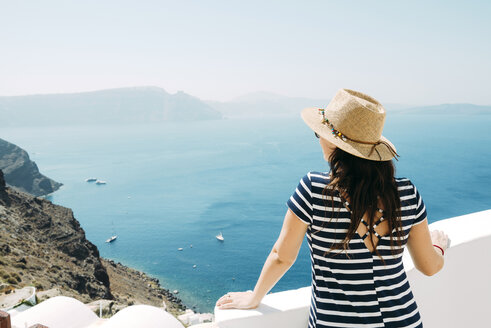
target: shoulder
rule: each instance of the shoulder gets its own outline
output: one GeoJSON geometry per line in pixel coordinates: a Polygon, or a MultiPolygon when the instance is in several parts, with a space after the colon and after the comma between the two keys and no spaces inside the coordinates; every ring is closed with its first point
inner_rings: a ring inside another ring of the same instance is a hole
{"type": "Polygon", "coordinates": [[[398,190],[401,195],[402,196],[409,193],[414,193],[414,186],[410,179],[403,177],[401,178],[395,178],[395,180],[398,190]]]}
{"type": "Polygon", "coordinates": [[[324,189],[329,186],[330,181],[329,176],[329,172],[310,171],[302,178],[299,184],[304,190],[308,190],[310,195],[313,197],[318,194],[322,194],[324,189]]]}
{"type": "Polygon", "coordinates": [[[395,178],[399,194],[401,199],[402,205],[416,205],[419,201],[420,196],[418,192],[416,187],[410,179],[406,178],[395,178]]]}
{"type": "Polygon", "coordinates": [[[304,176],[308,178],[311,183],[322,184],[326,185],[329,184],[330,180],[329,179],[329,172],[322,172],[314,171],[310,171],[304,176]]]}
{"type": "Polygon", "coordinates": [[[408,178],[402,177],[404,178],[395,178],[396,183],[399,190],[410,190],[414,193],[417,193],[417,189],[414,183],[408,178]]]}

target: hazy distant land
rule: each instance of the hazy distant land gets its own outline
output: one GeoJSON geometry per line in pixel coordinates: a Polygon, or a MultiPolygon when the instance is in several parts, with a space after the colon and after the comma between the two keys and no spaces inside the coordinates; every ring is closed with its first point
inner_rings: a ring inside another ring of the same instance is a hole
{"type": "Polygon", "coordinates": [[[301,97],[290,97],[264,92],[257,92],[238,97],[227,102],[207,101],[210,106],[222,113],[224,117],[231,118],[255,118],[276,117],[280,118],[285,117],[298,117],[302,108],[309,107],[321,107],[325,106],[329,103],[329,99],[313,99],[301,97]]]}
{"type": "Polygon", "coordinates": [[[217,111],[197,98],[181,92],[170,94],[161,88],[153,87],[128,88],[114,89],[80,93],[37,95],[6,97],[0,97],[0,126],[35,126],[58,125],[91,124],[141,123],[173,121],[221,119],[222,115],[217,111]]]}
{"type": "Polygon", "coordinates": [[[397,112],[404,114],[450,114],[479,115],[487,115],[491,114],[491,106],[486,106],[470,104],[463,103],[459,104],[445,104],[430,106],[413,107],[404,109],[397,112]]]}
{"type": "MultiPolygon", "coordinates": [[[[24,126],[116,124],[151,123],[174,121],[189,121],[212,120],[227,118],[275,118],[298,117],[301,109],[307,107],[326,107],[330,99],[314,99],[302,97],[290,97],[264,92],[258,92],[245,95],[226,102],[212,101],[204,101],[183,92],[171,94],[158,87],[135,87],[67,94],[55,94],[0,97],[0,126],[24,126]]],[[[484,106],[469,104],[446,104],[414,107],[401,104],[384,104],[388,111],[404,114],[460,114],[483,115],[491,114],[491,106],[484,106]]]]}
{"type": "MultiPolygon", "coordinates": [[[[264,92],[257,92],[238,97],[228,102],[206,101],[209,105],[222,113],[224,117],[235,118],[255,118],[294,117],[298,117],[301,110],[306,107],[314,107],[325,108],[329,103],[330,99],[316,99],[300,97],[290,97],[264,92]]],[[[471,104],[446,104],[427,106],[414,106],[401,104],[387,103],[383,103],[386,110],[392,113],[409,114],[469,114],[474,115],[491,114],[491,106],[482,106],[471,104]]]]}

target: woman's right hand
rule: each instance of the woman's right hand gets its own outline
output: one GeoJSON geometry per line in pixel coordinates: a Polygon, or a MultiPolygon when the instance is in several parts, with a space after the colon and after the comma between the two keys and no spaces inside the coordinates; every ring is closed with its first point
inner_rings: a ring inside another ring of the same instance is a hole
{"type": "Polygon", "coordinates": [[[259,303],[255,300],[253,291],[249,291],[243,292],[230,292],[220,298],[216,303],[216,307],[219,309],[253,309],[258,307],[259,303]]]}
{"type": "Polygon", "coordinates": [[[442,231],[438,230],[434,230],[430,232],[432,243],[432,244],[436,245],[440,247],[445,251],[449,246],[449,240],[448,235],[447,235],[442,231]]]}

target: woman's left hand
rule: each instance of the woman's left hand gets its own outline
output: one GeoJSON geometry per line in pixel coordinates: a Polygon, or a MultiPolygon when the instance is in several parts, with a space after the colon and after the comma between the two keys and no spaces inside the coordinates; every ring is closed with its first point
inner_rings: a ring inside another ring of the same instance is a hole
{"type": "Polygon", "coordinates": [[[259,304],[260,303],[254,300],[254,296],[252,291],[248,291],[244,292],[232,292],[228,293],[220,298],[216,303],[216,307],[219,309],[252,309],[258,307],[259,304]]]}

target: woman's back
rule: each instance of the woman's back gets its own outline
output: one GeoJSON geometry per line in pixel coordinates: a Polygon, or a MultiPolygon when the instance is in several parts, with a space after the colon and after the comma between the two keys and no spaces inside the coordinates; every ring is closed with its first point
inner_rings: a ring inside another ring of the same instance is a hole
{"type": "Polygon", "coordinates": [[[326,108],[307,108],[302,111],[302,118],[314,132],[319,141],[324,157],[330,167],[330,173],[311,172],[304,177],[287,203],[289,208],[286,214],[280,234],[264,265],[253,292],[227,294],[218,300],[217,305],[223,308],[254,308],[295,260],[306,233],[310,249],[312,272],[312,294],[308,327],[422,327],[421,318],[407,279],[402,260],[403,250],[407,246],[416,268],[425,274],[432,275],[443,267],[443,254],[447,244],[447,236],[437,231],[432,237],[428,228],[424,203],[413,184],[407,179],[395,179],[392,159],[397,159],[398,155],[394,146],[382,133],[386,112],[382,105],[375,99],[363,93],[347,89],[340,89],[326,108]]]}
{"type": "MultiPolygon", "coordinates": [[[[303,178],[288,203],[289,208],[303,221],[308,224],[307,237],[311,252],[312,274],[312,295],[309,322],[309,327],[421,327],[421,319],[406,276],[402,261],[402,255],[411,227],[424,221],[426,214],[424,205],[414,185],[407,179],[395,179],[401,202],[402,237],[399,244],[394,240],[391,245],[390,234],[380,234],[388,231],[388,225],[381,224],[374,229],[378,235],[374,241],[376,249],[371,248],[372,244],[363,232],[367,230],[360,226],[349,242],[346,250],[334,246],[344,240],[351,222],[351,214],[345,200],[338,191],[327,187],[330,182],[328,173],[311,172],[303,178]]],[[[395,239],[395,227],[391,234],[395,239]]],[[[379,213],[376,222],[383,214],[379,213]]]]}

